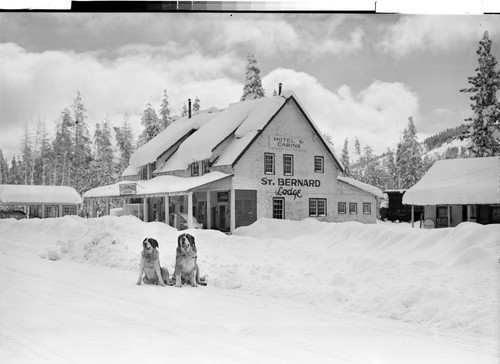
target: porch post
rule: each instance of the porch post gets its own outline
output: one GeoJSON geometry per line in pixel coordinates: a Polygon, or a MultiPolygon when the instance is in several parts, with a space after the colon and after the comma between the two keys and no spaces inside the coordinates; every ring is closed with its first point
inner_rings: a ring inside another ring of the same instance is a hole
{"type": "Polygon", "coordinates": [[[145,195],[143,198],[143,220],[144,222],[148,222],[148,199],[145,195]]]}
{"type": "Polygon", "coordinates": [[[193,219],[193,197],[192,199],[193,192],[189,192],[188,195],[188,222],[187,220],[188,225],[188,229],[190,229],[194,228],[193,219]]]}
{"type": "Polygon", "coordinates": [[[414,205],[411,205],[411,216],[412,224],[412,228],[414,228],[414,205]]]}
{"type": "Polygon", "coordinates": [[[230,200],[230,232],[232,233],[235,229],[235,219],[236,215],[235,210],[235,192],[234,185],[232,179],[231,180],[230,200]]]}
{"type": "Polygon", "coordinates": [[[211,216],[211,195],[209,190],[207,190],[206,195],[207,206],[206,209],[207,209],[206,213],[207,229],[211,229],[211,223],[212,225],[211,216]]]}
{"type": "Polygon", "coordinates": [[[169,214],[169,195],[165,195],[164,197],[165,211],[165,223],[168,225],[170,225],[169,214]]]}
{"type": "Polygon", "coordinates": [[[451,205],[448,205],[447,207],[447,211],[448,227],[452,226],[451,225],[451,205]]]}
{"type": "Polygon", "coordinates": [[[467,205],[467,221],[470,222],[471,220],[472,211],[472,207],[471,205],[467,205]]]}

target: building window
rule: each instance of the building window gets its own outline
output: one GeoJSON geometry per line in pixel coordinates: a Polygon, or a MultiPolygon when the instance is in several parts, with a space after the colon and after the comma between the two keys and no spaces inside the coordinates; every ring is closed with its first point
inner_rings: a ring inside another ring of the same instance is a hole
{"type": "Polygon", "coordinates": [[[314,172],[317,173],[323,173],[324,171],[324,157],[322,156],[315,156],[314,159],[314,172]]]}
{"type": "Polygon", "coordinates": [[[493,205],[491,208],[491,223],[500,223],[500,206],[496,205],[493,205]]]}
{"type": "Polygon", "coordinates": [[[203,174],[206,174],[210,172],[210,168],[209,161],[208,159],[202,161],[202,168],[203,174]]]}
{"type": "Polygon", "coordinates": [[[346,202],[339,202],[338,205],[338,214],[346,214],[346,202]]]}
{"type": "Polygon", "coordinates": [[[59,206],[55,205],[46,205],[45,208],[45,218],[55,218],[59,217],[59,206]]]}
{"type": "Polygon", "coordinates": [[[437,227],[447,227],[448,225],[448,207],[446,206],[438,206],[437,209],[436,215],[436,219],[437,227]]]}
{"type": "Polygon", "coordinates": [[[288,175],[290,176],[294,174],[294,166],[293,155],[288,154],[284,154],[283,157],[283,171],[284,175],[288,175]]]}
{"type": "Polygon", "coordinates": [[[371,214],[371,203],[363,203],[363,214],[371,214]]]}
{"type": "Polygon", "coordinates": [[[141,175],[141,180],[147,180],[148,172],[147,174],[148,169],[148,165],[144,165],[142,168],[141,175]]]}
{"type": "Polygon", "coordinates": [[[309,199],[309,216],[326,216],[326,199],[322,198],[313,198],[309,199]]]}
{"type": "Polygon", "coordinates": [[[191,176],[199,176],[199,163],[197,162],[195,162],[191,164],[191,176]]]}
{"type": "Polygon", "coordinates": [[[273,218],[276,219],[284,219],[285,217],[285,202],[284,198],[273,198],[273,218]]]}
{"type": "Polygon", "coordinates": [[[30,205],[29,208],[29,217],[32,218],[42,218],[42,205],[30,205]]]}
{"type": "Polygon", "coordinates": [[[357,214],[357,203],[349,203],[349,213],[352,214],[357,214]]]}
{"type": "Polygon", "coordinates": [[[64,205],[63,208],[63,215],[61,216],[72,215],[76,215],[76,206],[68,205],[64,205]]]}
{"type": "Polygon", "coordinates": [[[267,174],[274,174],[275,172],[275,157],[274,153],[264,153],[264,173],[267,174]]]}

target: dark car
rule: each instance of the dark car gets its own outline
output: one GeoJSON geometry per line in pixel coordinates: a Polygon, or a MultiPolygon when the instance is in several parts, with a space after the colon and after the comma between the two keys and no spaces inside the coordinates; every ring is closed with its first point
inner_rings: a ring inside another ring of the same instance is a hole
{"type": "Polygon", "coordinates": [[[18,220],[27,218],[25,212],[17,210],[12,210],[10,211],[0,211],[0,219],[4,219],[13,218],[18,220]]]}

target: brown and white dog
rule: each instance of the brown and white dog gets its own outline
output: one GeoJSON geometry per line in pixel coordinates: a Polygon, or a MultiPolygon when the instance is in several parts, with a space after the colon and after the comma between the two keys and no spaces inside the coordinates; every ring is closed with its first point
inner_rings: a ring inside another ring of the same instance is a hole
{"type": "Polygon", "coordinates": [[[176,276],[175,287],[182,287],[182,283],[186,282],[190,282],[192,287],[197,287],[197,285],[201,285],[206,286],[207,284],[204,277],[200,278],[199,268],[197,264],[197,249],[195,243],[195,239],[192,235],[185,233],[178,236],[178,245],[176,251],[175,278],[176,276]]]}
{"type": "Polygon", "coordinates": [[[159,245],[156,239],[150,238],[145,238],[142,243],[143,249],[141,253],[140,266],[140,270],[137,285],[141,285],[142,281],[147,284],[158,284],[162,286],[171,285],[167,268],[160,266],[159,253],[158,249],[159,245]]]}

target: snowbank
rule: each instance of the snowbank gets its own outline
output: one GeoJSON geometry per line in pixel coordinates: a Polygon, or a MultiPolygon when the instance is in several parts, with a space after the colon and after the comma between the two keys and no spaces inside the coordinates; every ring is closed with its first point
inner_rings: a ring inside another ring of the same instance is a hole
{"type": "MultiPolygon", "coordinates": [[[[323,223],[310,219],[301,222],[262,219],[250,226],[237,229],[232,236],[209,230],[190,230],[196,238],[201,272],[208,275],[209,285],[231,290],[237,289],[256,295],[268,296],[283,300],[284,305],[290,300],[322,307],[334,307],[378,317],[404,321],[441,329],[449,329],[499,338],[500,265],[498,261],[500,246],[500,225],[484,226],[472,223],[464,223],[455,228],[437,229],[412,229],[406,224],[323,223]]],[[[0,251],[29,251],[45,259],[78,261],[86,264],[101,265],[123,270],[137,271],[142,239],[153,236],[159,241],[161,263],[173,273],[178,231],[162,223],[145,223],[132,216],[108,217],[89,219],[67,216],[59,219],[6,220],[0,221],[0,251]]]]}

